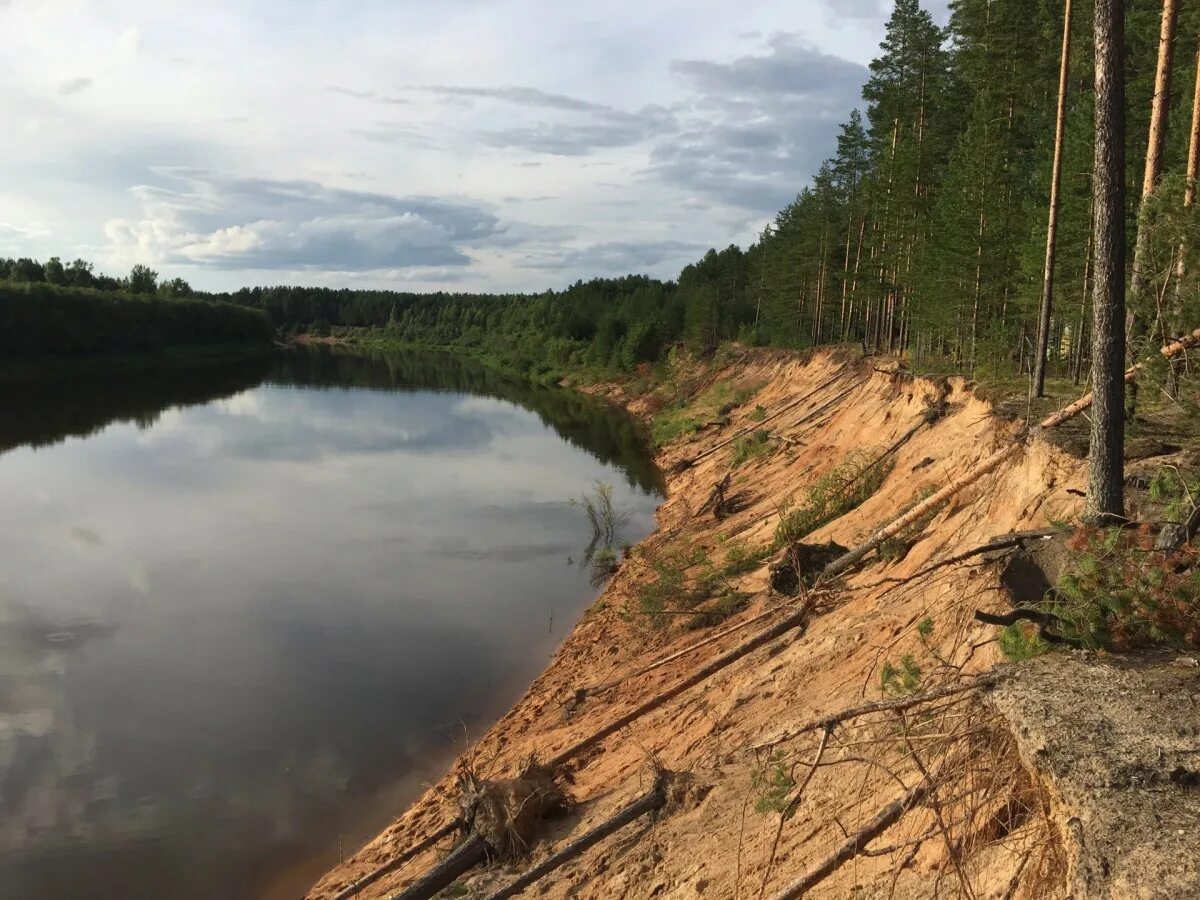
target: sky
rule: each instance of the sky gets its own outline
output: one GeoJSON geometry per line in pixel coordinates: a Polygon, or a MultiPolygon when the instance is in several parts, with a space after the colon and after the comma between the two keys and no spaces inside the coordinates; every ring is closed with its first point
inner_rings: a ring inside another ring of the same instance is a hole
{"type": "MultiPolygon", "coordinates": [[[[0,255],[90,259],[100,271],[119,275],[138,262],[211,291],[260,283],[457,291],[538,291],[592,277],[639,273],[670,279],[711,246],[746,245],[809,181],[859,97],[890,10],[891,0],[419,0],[0,0],[0,33],[6,35],[0,84],[0,255]]],[[[929,7],[944,22],[945,2],[929,7]]]]}

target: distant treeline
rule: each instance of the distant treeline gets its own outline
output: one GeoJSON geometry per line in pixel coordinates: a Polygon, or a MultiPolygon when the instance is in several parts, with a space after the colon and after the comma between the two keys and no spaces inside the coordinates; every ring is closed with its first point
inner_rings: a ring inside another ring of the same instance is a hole
{"type": "Polygon", "coordinates": [[[0,281],[0,358],[136,353],[179,347],[269,341],[274,333],[269,319],[259,311],[233,305],[193,299],[161,299],[152,295],[100,291],[92,288],[61,287],[45,282],[0,281]]]}

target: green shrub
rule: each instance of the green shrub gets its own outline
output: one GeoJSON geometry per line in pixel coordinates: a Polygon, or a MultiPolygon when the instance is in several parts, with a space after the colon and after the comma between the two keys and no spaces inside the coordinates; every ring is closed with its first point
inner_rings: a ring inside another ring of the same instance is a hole
{"type": "Polygon", "coordinates": [[[1057,630],[1065,637],[1086,647],[1125,649],[1155,644],[1200,649],[1200,551],[1189,545],[1167,554],[1153,550],[1154,534],[1148,525],[1134,529],[1081,527],[1067,544],[1069,555],[1066,571],[1043,606],[1060,619],[1057,630]]]}
{"type": "Polygon", "coordinates": [[[1001,632],[999,638],[999,647],[1004,656],[1011,661],[1021,661],[1041,655],[1050,649],[1050,645],[1040,638],[1035,627],[1025,623],[1017,622],[1004,628],[1001,632]]]}
{"type": "Polygon", "coordinates": [[[736,468],[748,461],[762,456],[768,453],[770,448],[770,432],[764,429],[760,429],[739,438],[734,442],[730,463],[732,467],[736,468]]]}
{"type": "Polygon", "coordinates": [[[791,774],[788,765],[774,754],[765,768],[757,770],[752,777],[752,789],[755,794],[754,810],[759,814],[782,813],[787,807],[789,794],[795,786],[795,781],[791,774]]]}
{"type": "Polygon", "coordinates": [[[745,541],[733,541],[727,545],[721,573],[728,577],[739,575],[757,568],[761,563],[771,552],[771,546],[764,546],[757,549],[751,549],[745,541]]]}
{"type": "Polygon", "coordinates": [[[871,497],[879,488],[890,470],[890,463],[872,461],[865,454],[857,453],[850,456],[845,462],[816,479],[809,487],[803,502],[798,506],[784,510],[775,535],[775,547],[781,547],[799,541],[817,529],[851,511],[871,497]]]}

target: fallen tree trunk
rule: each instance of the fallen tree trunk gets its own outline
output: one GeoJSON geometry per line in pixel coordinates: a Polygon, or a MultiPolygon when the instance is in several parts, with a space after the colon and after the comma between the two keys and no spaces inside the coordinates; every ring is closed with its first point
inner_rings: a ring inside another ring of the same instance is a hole
{"type": "Polygon", "coordinates": [[[460,820],[456,819],[441,827],[418,843],[344,888],[335,895],[333,900],[345,900],[357,894],[387,874],[454,833],[460,824],[460,820]]]}
{"type": "MultiPolygon", "coordinates": [[[[957,493],[999,468],[1003,463],[1017,455],[1023,448],[1026,442],[1018,435],[1009,445],[995,452],[925,500],[878,529],[862,543],[825,567],[822,577],[831,578],[845,573],[883,543],[938,508],[957,493]]],[[[1062,424],[1089,407],[1093,401],[1091,392],[1044,419],[1024,437],[1033,436],[1062,424]]],[[[1162,348],[1160,354],[1169,359],[1200,343],[1200,328],[1190,334],[1162,348]]],[[[1125,381],[1133,381],[1144,367],[1145,363],[1139,363],[1125,372],[1125,381]]]]}
{"type": "Polygon", "coordinates": [[[647,793],[633,801],[610,818],[571,842],[539,864],[524,873],[503,889],[490,895],[488,900],[504,900],[515,896],[551,872],[579,856],[596,844],[641,817],[662,808],[666,804],[667,794],[664,786],[660,783],[647,793]]]}
{"type": "Polygon", "coordinates": [[[873,818],[826,857],[802,876],[774,896],[773,900],[796,900],[858,854],[863,847],[897,822],[911,808],[925,799],[933,788],[933,781],[924,779],[903,796],[877,813],[873,818]]]}
{"type": "Polygon", "coordinates": [[[843,372],[845,367],[842,367],[832,376],[820,385],[802,396],[790,402],[762,420],[740,430],[730,437],[689,460],[681,461],[687,463],[687,467],[694,465],[698,462],[730,444],[738,438],[752,431],[760,429],[767,423],[772,421],[836,382],[843,372]]]}
{"type": "Polygon", "coordinates": [[[731,633],[741,630],[763,619],[770,617],[778,612],[778,607],[773,607],[729,627],[719,631],[638,669],[620,678],[589,688],[582,689],[583,697],[599,694],[612,689],[628,681],[655,670],[708,645],[717,641],[731,633]]]}
{"type": "Polygon", "coordinates": [[[392,896],[389,900],[429,900],[467,871],[485,859],[488,850],[487,843],[477,835],[472,835],[446,857],[435,865],[406,889],[392,896]]]}
{"type": "Polygon", "coordinates": [[[558,768],[583,751],[599,743],[616,732],[668,702],[754,650],[804,624],[809,611],[809,604],[805,603],[802,608],[729,650],[678,683],[632,710],[591,735],[575,743],[552,758],[546,765],[551,769],[558,768]]]}

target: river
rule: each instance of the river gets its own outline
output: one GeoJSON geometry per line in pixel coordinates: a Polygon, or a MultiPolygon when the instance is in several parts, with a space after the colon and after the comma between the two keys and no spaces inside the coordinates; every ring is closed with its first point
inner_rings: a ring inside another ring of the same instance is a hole
{"type": "Polygon", "coordinates": [[[568,503],[600,481],[612,484],[630,542],[649,533],[661,488],[641,431],[630,418],[589,398],[508,378],[467,359],[433,353],[363,354],[313,347],[251,361],[0,385],[0,893],[0,898],[228,900],[293,896],[401,811],[441,766],[519,697],[596,593],[582,558],[592,532],[582,511],[568,503]]]}

